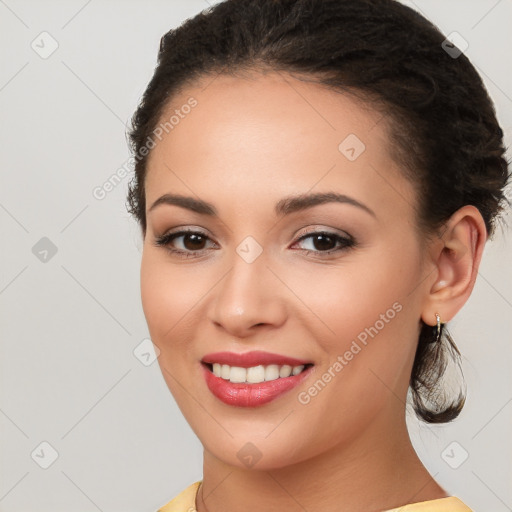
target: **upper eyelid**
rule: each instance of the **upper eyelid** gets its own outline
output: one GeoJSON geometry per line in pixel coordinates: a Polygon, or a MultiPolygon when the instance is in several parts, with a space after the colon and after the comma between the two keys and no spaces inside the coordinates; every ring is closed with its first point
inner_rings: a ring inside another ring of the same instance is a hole
{"type": "MultiPolygon", "coordinates": [[[[293,245],[298,243],[311,236],[321,234],[334,237],[338,243],[341,240],[347,240],[354,243],[354,238],[346,232],[340,233],[335,231],[331,228],[325,228],[315,227],[313,228],[308,228],[307,231],[295,236],[294,238],[293,245]]],[[[197,228],[177,228],[177,230],[165,233],[162,235],[155,237],[157,241],[170,237],[172,237],[169,242],[187,235],[188,234],[198,234],[206,238],[215,245],[218,245],[216,241],[208,234],[197,228]]],[[[181,249],[175,249],[178,251],[192,253],[195,251],[184,251],[181,249]]],[[[206,249],[197,249],[198,253],[206,249]]],[[[320,252],[329,252],[327,251],[317,251],[320,252]]]]}
{"type": "Polygon", "coordinates": [[[327,228],[315,227],[306,229],[308,230],[297,236],[297,238],[300,239],[307,235],[323,233],[330,235],[338,236],[342,238],[353,238],[348,233],[341,230],[337,230],[333,228],[327,228]]]}
{"type": "MultiPolygon", "coordinates": [[[[342,238],[352,238],[352,236],[347,233],[343,231],[332,228],[312,227],[314,228],[306,228],[308,231],[295,235],[296,240],[299,240],[306,236],[316,234],[324,233],[330,235],[338,236],[342,238]]],[[[173,235],[178,235],[182,236],[189,233],[196,234],[200,234],[210,239],[213,239],[208,233],[202,230],[202,228],[196,228],[180,227],[173,231],[165,232],[161,235],[154,235],[157,239],[173,235]]]]}

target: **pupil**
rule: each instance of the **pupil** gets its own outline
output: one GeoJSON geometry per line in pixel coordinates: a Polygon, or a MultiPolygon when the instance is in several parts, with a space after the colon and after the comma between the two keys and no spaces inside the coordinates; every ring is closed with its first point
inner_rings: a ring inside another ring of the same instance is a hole
{"type": "Polygon", "coordinates": [[[203,248],[201,247],[197,247],[197,245],[201,246],[201,242],[205,243],[203,242],[205,241],[200,239],[204,238],[200,235],[194,234],[189,234],[184,236],[184,246],[191,250],[197,250],[203,248]],[[186,244],[187,240],[192,242],[190,243],[192,244],[186,244]],[[192,247],[187,247],[188,245],[192,245],[192,247]]]}
{"type": "Polygon", "coordinates": [[[321,234],[316,236],[314,240],[315,240],[314,244],[317,249],[332,249],[332,247],[326,247],[325,244],[326,239],[327,241],[327,246],[332,246],[332,239],[330,236],[321,234]],[[318,242],[320,239],[320,245],[318,242]]]}

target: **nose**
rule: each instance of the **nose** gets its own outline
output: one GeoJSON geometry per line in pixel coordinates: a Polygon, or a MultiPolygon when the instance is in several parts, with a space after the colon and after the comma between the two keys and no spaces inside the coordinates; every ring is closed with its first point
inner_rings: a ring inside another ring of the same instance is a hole
{"type": "Polygon", "coordinates": [[[262,253],[253,263],[247,263],[235,253],[232,266],[214,289],[214,300],[210,303],[209,320],[215,324],[216,328],[224,330],[230,337],[246,338],[261,330],[277,328],[286,322],[285,290],[283,284],[267,266],[267,262],[262,253]]]}

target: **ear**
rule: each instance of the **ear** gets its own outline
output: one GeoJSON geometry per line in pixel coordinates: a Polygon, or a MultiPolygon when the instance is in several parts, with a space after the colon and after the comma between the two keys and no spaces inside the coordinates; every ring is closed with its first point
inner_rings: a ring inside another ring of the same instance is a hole
{"type": "Polygon", "coordinates": [[[426,279],[427,290],[422,313],[422,319],[427,325],[436,326],[436,313],[439,313],[442,323],[450,321],[467,301],[473,289],[484,248],[488,236],[485,223],[478,209],[470,205],[466,205],[455,212],[446,224],[444,230],[437,240],[433,242],[430,249],[431,259],[435,267],[431,274],[432,279],[426,279]]]}

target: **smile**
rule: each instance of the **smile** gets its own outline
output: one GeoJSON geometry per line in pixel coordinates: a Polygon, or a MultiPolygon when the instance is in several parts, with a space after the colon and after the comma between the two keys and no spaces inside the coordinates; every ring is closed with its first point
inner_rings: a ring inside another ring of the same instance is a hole
{"type": "Polygon", "coordinates": [[[211,393],[225,404],[242,407],[256,407],[267,403],[279,397],[299,385],[311,372],[314,365],[306,361],[285,356],[258,351],[254,351],[242,354],[230,352],[215,353],[204,357],[201,363],[206,384],[211,393]]]}
{"type": "Polygon", "coordinates": [[[211,370],[214,375],[232,383],[249,383],[253,384],[265,382],[300,374],[306,367],[306,365],[300,365],[296,366],[284,365],[281,366],[274,364],[266,366],[260,365],[247,368],[232,366],[225,364],[213,363],[211,370]]]}

